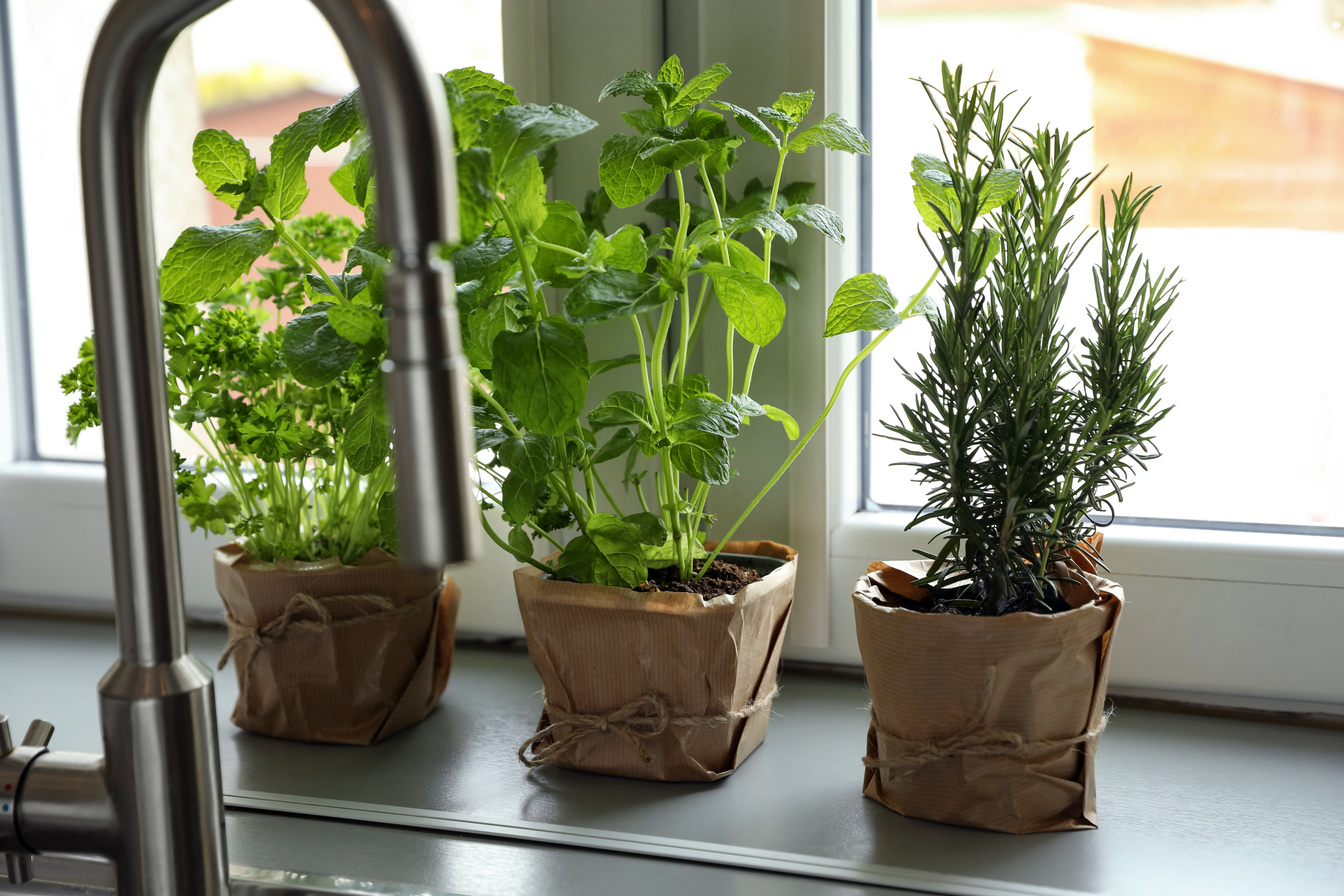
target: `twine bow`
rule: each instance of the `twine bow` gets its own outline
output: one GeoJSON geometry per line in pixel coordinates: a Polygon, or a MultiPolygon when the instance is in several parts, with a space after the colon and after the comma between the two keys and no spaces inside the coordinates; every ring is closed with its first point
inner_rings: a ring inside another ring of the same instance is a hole
{"type": "Polygon", "coordinates": [[[769,707],[779,690],[777,686],[763,697],[749,702],[746,707],[713,716],[672,716],[665,698],[652,694],[645,694],[608,713],[602,714],[571,713],[555,707],[543,698],[543,708],[551,723],[528,738],[518,749],[518,759],[530,769],[553,764],[563,757],[578,741],[592,734],[618,733],[628,739],[645,763],[653,760],[644,748],[642,741],[659,735],[671,728],[707,728],[748,718],[769,707]],[[560,734],[560,728],[569,728],[568,733],[560,734]],[[533,756],[526,755],[530,748],[533,756]]]}
{"type": "Polygon", "coordinates": [[[985,727],[986,721],[993,697],[998,666],[990,666],[979,709],[976,714],[959,733],[935,738],[911,739],[895,734],[879,724],[873,704],[869,705],[872,728],[895,755],[884,758],[862,757],[865,768],[891,770],[903,776],[910,775],[931,761],[959,756],[989,756],[1024,759],[1035,758],[1057,749],[1096,741],[1107,725],[1110,713],[1104,713],[1098,723],[1081,734],[1071,738],[1028,741],[1018,733],[985,727]]]}
{"type": "Polygon", "coordinates": [[[438,587],[427,595],[397,607],[387,598],[373,594],[336,595],[320,598],[298,592],[288,601],[280,615],[259,626],[248,626],[240,622],[226,606],[226,619],[229,637],[216,668],[222,670],[236,649],[246,644],[252,647],[238,664],[241,704],[250,707],[249,696],[252,664],[260,648],[280,643],[292,632],[321,633],[376,618],[397,618],[411,615],[419,610],[425,602],[437,597],[438,587]],[[328,606],[341,601],[361,602],[373,606],[371,610],[346,619],[334,619],[328,606]],[[317,618],[294,618],[301,612],[306,610],[317,618]]]}
{"type": "Polygon", "coordinates": [[[865,768],[891,770],[903,776],[910,775],[931,761],[958,756],[988,756],[1026,759],[1038,757],[1057,749],[1095,742],[1106,727],[1110,713],[1103,714],[1098,723],[1081,734],[1070,738],[1028,741],[1018,733],[998,729],[970,728],[954,735],[925,739],[906,739],[880,726],[870,705],[871,724],[885,745],[896,754],[884,758],[862,757],[865,768]]]}

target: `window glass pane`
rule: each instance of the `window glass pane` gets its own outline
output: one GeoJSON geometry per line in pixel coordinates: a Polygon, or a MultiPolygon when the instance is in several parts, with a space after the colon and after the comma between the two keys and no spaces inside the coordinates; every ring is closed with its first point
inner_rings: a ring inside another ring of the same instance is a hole
{"type": "MultiPolygon", "coordinates": [[[[1115,189],[1130,170],[1139,184],[1163,184],[1140,230],[1140,245],[1156,266],[1180,266],[1184,284],[1171,318],[1166,398],[1177,406],[1157,435],[1164,456],[1139,476],[1118,512],[1123,516],[1305,526],[1344,526],[1344,382],[1338,375],[1338,334],[1344,321],[1344,288],[1332,262],[1344,256],[1344,5],[1337,0],[1286,0],[1083,4],[1002,0],[878,0],[873,52],[874,138],[874,266],[900,290],[917,291],[934,267],[917,234],[908,167],[915,152],[938,153],[932,108],[912,76],[937,82],[940,60],[965,63],[967,76],[994,78],[1030,101],[1021,123],[1049,123],[1071,132],[1094,128],[1074,156],[1084,166],[1110,165],[1099,187],[1115,189]]],[[[892,359],[910,363],[927,342],[927,326],[915,325],[896,333],[873,364],[869,408],[874,430],[913,394],[892,359]]],[[[881,505],[921,505],[923,491],[910,480],[894,442],[876,438],[872,449],[870,498],[881,505]]],[[[1092,290],[1090,272],[1076,267],[1067,320],[1081,332],[1092,290]]]]}
{"type": "MultiPolygon", "coordinates": [[[[29,310],[37,450],[40,457],[96,460],[102,456],[98,431],[86,433],[74,447],[65,438],[66,399],[58,380],[76,361],[79,345],[91,330],[78,160],[78,112],[84,71],[96,32],[111,0],[63,0],[59,16],[45,0],[17,0],[11,4],[18,141],[29,269],[29,310]]],[[[191,162],[191,140],[202,127],[222,128],[244,140],[260,163],[265,163],[271,137],[304,110],[331,103],[356,85],[345,56],[327,25],[308,0],[234,0],[202,20],[174,44],[156,87],[149,134],[156,242],[160,258],[184,227],[232,222],[232,211],[211,197],[196,179],[191,162]]],[[[398,6],[418,44],[422,64],[439,72],[471,64],[502,77],[501,0],[403,0],[398,6]]],[[[311,193],[303,211],[352,212],[326,181],[345,153],[339,148],[329,153],[315,152],[307,169],[311,193]]]]}

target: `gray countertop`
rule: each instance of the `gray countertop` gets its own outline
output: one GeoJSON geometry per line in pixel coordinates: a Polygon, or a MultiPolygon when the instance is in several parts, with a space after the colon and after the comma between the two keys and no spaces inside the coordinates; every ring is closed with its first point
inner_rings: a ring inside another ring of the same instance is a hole
{"type": "MultiPolygon", "coordinates": [[[[1017,837],[903,818],[860,795],[867,695],[857,678],[785,672],[767,740],[735,774],[715,784],[652,783],[550,768],[528,774],[515,758],[518,745],[533,731],[540,706],[538,679],[520,650],[460,647],[447,691],[437,711],[416,727],[371,748],[299,744],[245,734],[227,722],[237,686],[231,670],[217,676],[223,775],[228,802],[231,861],[258,867],[363,876],[467,893],[672,892],[871,893],[898,887],[941,893],[1344,893],[1344,732],[1120,708],[1103,737],[1097,764],[1100,830],[1017,837]]],[[[36,714],[56,723],[55,749],[98,751],[95,681],[115,658],[115,640],[109,624],[0,616],[0,710],[21,725],[36,714]]],[[[192,650],[207,663],[219,655],[222,631],[192,629],[192,650]]]]}

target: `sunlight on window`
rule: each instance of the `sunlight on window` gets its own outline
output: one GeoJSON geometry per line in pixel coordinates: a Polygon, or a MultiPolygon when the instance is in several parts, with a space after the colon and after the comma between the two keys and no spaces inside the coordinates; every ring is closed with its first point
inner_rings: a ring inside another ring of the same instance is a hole
{"type": "MultiPolygon", "coordinates": [[[[934,268],[918,237],[908,169],[915,152],[938,153],[931,107],[913,76],[937,82],[940,60],[965,64],[968,77],[992,77],[1030,101],[1020,123],[1050,123],[1070,132],[1094,128],[1080,146],[1083,164],[1109,165],[1098,187],[1115,189],[1132,169],[1138,184],[1163,184],[1140,230],[1140,245],[1156,266],[1179,266],[1184,283],[1171,319],[1166,397],[1177,407],[1157,435],[1161,457],[1126,495],[1121,516],[1306,526],[1344,526],[1344,387],[1336,362],[1344,305],[1337,260],[1344,256],[1344,5],[1335,0],[1067,3],[1044,0],[878,0],[874,47],[874,267],[899,290],[915,293],[934,268]]],[[[885,358],[874,358],[870,409],[873,430],[914,394],[892,359],[909,361],[927,342],[927,326],[912,326],[889,339],[885,358]]],[[[923,493],[909,478],[894,442],[878,439],[873,443],[870,498],[883,506],[918,506],[923,493]]],[[[1074,272],[1068,320],[1081,331],[1092,293],[1088,257],[1074,272]]]]}
{"type": "MultiPolygon", "coordinates": [[[[156,242],[160,257],[184,227],[231,223],[233,212],[210,196],[196,179],[191,162],[191,140],[200,128],[221,128],[244,140],[260,163],[266,163],[271,137],[304,110],[330,104],[355,86],[355,79],[334,35],[309,0],[233,0],[201,21],[175,43],[157,83],[150,125],[150,157],[156,242]]],[[[79,180],[78,110],[86,61],[109,0],[64,0],[60,16],[53,16],[47,0],[18,0],[11,4],[18,141],[29,280],[29,306],[37,452],[43,458],[98,460],[103,454],[97,430],[70,446],[65,437],[67,398],[61,392],[58,379],[76,362],[79,345],[91,330],[79,180]]],[[[471,65],[503,77],[500,0],[402,0],[397,6],[417,43],[421,63],[436,72],[471,65]]],[[[315,150],[306,172],[312,191],[303,211],[350,210],[326,180],[344,156],[343,146],[327,153],[315,150]]]]}

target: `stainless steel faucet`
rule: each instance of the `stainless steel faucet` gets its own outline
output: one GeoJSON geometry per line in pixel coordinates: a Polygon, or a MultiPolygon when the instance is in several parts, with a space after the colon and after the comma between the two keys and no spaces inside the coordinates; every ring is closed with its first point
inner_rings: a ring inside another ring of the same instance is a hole
{"type": "MultiPolygon", "coordinates": [[[[120,659],[99,683],[104,756],[46,751],[51,726],[37,723],[17,748],[0,716],[0,848],[16,883],[29,874],[28,853],[87,852],[114,860],[119,895],[226,894],[229,889],[213,683],[207,668],[187,654],[156,264],[151,228],[145,131],[151,92],[166,51],[182,29],[226,0],[119,0],[108,15],[92,53],[83,99],[81,140],[85,214],[94,311],[98,389],[104,436],[120,659]]],[[[429,567],[465,559],[475,552],[474,507],[467,471],[473,445],[449,272],[436,262],[435,245],[456,236],[455,185],[444,91],[415,61],[410,40],[387,0],[313,0],[345,48],[361,87],[375,154],[381,240],[397,252],[388,280],[389,352],[383,370],[394,432],[401,547],[404,561],[429,567]]]]}

